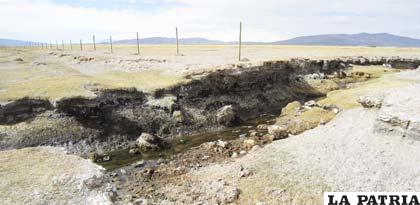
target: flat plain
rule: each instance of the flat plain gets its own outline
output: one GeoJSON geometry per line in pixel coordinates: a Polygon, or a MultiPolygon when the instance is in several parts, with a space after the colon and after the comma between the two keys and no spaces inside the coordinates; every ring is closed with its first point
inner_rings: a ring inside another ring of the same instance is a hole
{"type": "Polygon", "coordinates": [[[238,61],[238,47],[234,45],[180,45],[180,54],[176,56],[176,47],[172,45],[141,45],[139,56],[135,45],[114,45],[112,54],[108,45],[100,44],[95,52],[92,45],[84,45],[84,50],[80,51],[79,45],[73,45],[70,51],[70,45],[65,45],[64,49],[55,47],[46,49],[10,48],[0,48],[0,102],[5,102],[25,97],[41,97],[48,98],[53,101],[62,97],[75,96],[93,96],[92,90],[104,88],[116,88],[133,87],[148,92],[186,81],[185,76],[202,72],[220,69],[233,68],[235,64],[242,64],[246,66],[257,65],[263,61],[280,60],[285,60],[293,58],[328,59],[343,57],[363,56],[368,58],[372,57],[389,57],[420,58],[420,48],[368,47],[303,46],[250,45],[244,45],[242,51],[242,60],[238,61]]]}

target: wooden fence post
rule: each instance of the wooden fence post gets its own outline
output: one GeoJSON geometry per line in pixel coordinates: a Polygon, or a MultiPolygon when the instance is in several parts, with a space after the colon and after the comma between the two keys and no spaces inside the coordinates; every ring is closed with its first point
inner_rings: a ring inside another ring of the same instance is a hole
{"type": "Polygon", "coordinates": [[[112,37],[110,34],[110,43],[111,55],[113,52],[113,48],[112,37]]]}
{"type": "Polygon", "coordinates": [[[139,44],[139,35],[137,31],[136,35],[137,33],[136,37],[137,35],[137,47],[138,55],[140,55],[139,44]]]}
{"type": "Polygon", "coordinates": [[[62,48],[63,52],[65,47],[64,46],[64,41],[62,39],[62,48]]]}
{"type": "Polygon", "coordinates": [[[239,39],[239,56],[238,60],[241,61],[241,54],[242,40],[242,22],[240,22],[240,26],[239,39]]]}
{"type": "Polygon", "coordinates": [[[176,54],[178,57],[179,53],[179,44],[178,33],[178,29],[176,26],[176,38],[177,52],[176,54]]]}
{"type": "Polygon", "coordinates": [[[70,40],[70,50],[73,50],[72,44],[72,40],[70,40]]]}
{"type": "Polygon", "coordinates": [[[83,51],[83,47],[82,40],[80,40],[80,50],[83,51]]]}
{"type": "Polygon", "coordinates": [[[96,44],[95,39],[95,35],[93,35],[93,41],[94,51],[96,51],[96,44]]]}

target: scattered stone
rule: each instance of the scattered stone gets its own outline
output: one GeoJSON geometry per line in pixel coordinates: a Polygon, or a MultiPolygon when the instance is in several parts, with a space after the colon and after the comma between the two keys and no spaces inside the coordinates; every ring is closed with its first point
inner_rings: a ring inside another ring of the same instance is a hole
{"type": "Polygon", "coordinates": [[[232,105],[228,105],[219,109],[216,114],[217,122],[222,125],[228,126],[232,124],[236,117],[235,114],[235,112],[232,105]]]}
{"type": "Polygon", "coordinates": [[[15,59],[14,60],[14,61],[18,62],[22,62],[25,61],[21,58],[17,58],[15,59]]]}
{"type": "Polygon", "coordinates": [[[383,100],[383,97],[367,96],[362,96],[356,101],[359,103],[365,108],[381,108],[383,100]]]}
{"type": "Polygon", "coordinates": [[[317,103],[313,100],[309,101],[304,104],[304,106],[309,107],[314,107],[316,104],[317,103]]]}
{"type": "Polygon", "coordinates": [[[228,143],[229,142],[221,141],[223,140],[218,140],[217,142],[217,146],[224,148],[226,148],[228,143]]]}
{"type": "Polygon", "coordinates": [[[255,131],[251,131],[253,132],[250,132],[250,137],[256,137],[260,134],[259,133],[255,131]]]}
{"type": "Polygon", "coordinates": [[[246,138],[247,135],[245,134],[241,134],[240,133],[239,138],[242,139],[246,138]]]}
{"type": "Polygon", "coordinates": [[[165,142],[160,138],[156,136],[146,133],[142,133],[140,137],[136,140],[136,143],[138,147],[141,151],[155,151],[160,150],[165,147],[165,142]]]}
{"type": "Polygon", "coordinates": [[[122,175],[126,175],[127,173],[128,172],[124,169],[120,169],[120,174],[122,175]]]}
{"type": "Polygon", "coordinates": [[[253,148],[256,144],[255,140],[252,139],[248,139],[243,142],[243,147],[247,150],[249,150],[253,148]]]}
{"type": "Polygon", "coordinates": [[[257,130],[260,131],[267,131],[268,129],[268,125],[266,124],[261,124],[257,126],[257,130]]]}
{"type": "Polygon", "coordinates": [[[273,142],[275,139],[274,135],[270,134],[267,134],[262,137],[265,141],[269,142],[273,142]]]}
{"type": "Polygon", "coordinates": [[[172,115],[174,119],[175,119],[177,123],[181,123],[184,122],[185,118],[184,113],[183,115],[182,111],[178,110],[176,111],[174,111],[172,115]]]}
{"type": "Polygon", "coordinates": [[[238,189],[235,187],[226,187],[223,191],[219,192],[219,197],[218,197],[221,204],[230,203],[232,203],[239,198],[239,193],[240,195],[239,189],[238,189]]]}
{"type": "Polygon", "coordinates": [[[245,155],[247,152],[243,150],[241,150],[239,154],[241,155],[245,155]]]}
{"type": "Polygon", "coordinates": [[[273,125],[268,127],[268,133],[272,135],[273,135],[273,140],[276,140],[286,138],[288,137],[288,134],[287,129],[281,126],[277,125],[273,125]]]}
{"type": "Polygon", "coordinates": [[[93,162],[103,162],[110,161],[111,159],[109,155],[104,155],[94,152],[90,153],[89,152],[88,158],[93,162]]]}
{"type": "Polygon", "coordinates": [[[234,152],[231,157],[233,158],[237,158],[238,156],[239,155],[235,152],[234,152]]]}
{"type": "Polygon", "coordinates": [[[136,162],[132,165],[136,168],[139,168],[145,165],[145,161],[143,160],[141,160],[136,162]]]}
{"type": "Polygon", "coordinates": [[[384,64],[381,66],[388,68],[392,68],[392,65],[390,64],[384,64]]]}
{"type": "Polygon", "coordinates": [[[337,108],[334,108],[333,110],[334,114],[337,114],[341,111],[337,108]]]}
{"type": "Polygon", "coordinates": [[[239,174],[240,177],[247,177],[253,174],[252,171],[251,171],[248,169],[241,167],[241,170],[239,174]]]}
{"type": "Polygon", "coordinates": [[[136,155],[141,154],[140,149],[136,148],[132,148],[129,150],[129,154],[132,155],[136,155]]]}

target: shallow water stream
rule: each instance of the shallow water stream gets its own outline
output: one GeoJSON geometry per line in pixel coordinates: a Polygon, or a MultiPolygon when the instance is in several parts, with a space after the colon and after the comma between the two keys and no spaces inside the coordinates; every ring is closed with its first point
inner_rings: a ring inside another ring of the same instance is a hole
{"type": "Polygon", "coordinates": [[[277,115],[264,115],[259,117],[245,122],[238,126],[226,129],[221,131],[215,132],[211,132],[203,134],[184,137],[176,137],[169,141],[171,148],[160,151],[146,153],[135,155],[129,154],[129,149],[118,150],[113,152],[108,153],[111,159],[110,161],[96,163],[102,166],[106,169],[111,171],[112,170],[133,164],[134,163],[141,160],[154,160],[162,158],[164,159],[169,157],[175,154],[181,153],[189,149],[200,145],[206,142],[221,140],[226,141],[236,139],[240,137],[240,135],[244,134],[248,135],[250,130],[255,130],[259,124],[274,124],[277,115]]]}

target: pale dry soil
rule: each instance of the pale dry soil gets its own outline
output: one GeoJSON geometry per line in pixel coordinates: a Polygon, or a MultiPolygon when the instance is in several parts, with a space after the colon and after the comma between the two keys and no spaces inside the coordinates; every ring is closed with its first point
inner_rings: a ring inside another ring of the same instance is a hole
{"type": "Polygon", "coordinates": [[[420,167],[417,163],[420,159],[420,141],[390,133],[380,133],[374,132],[376,121],[381,110],[362,108],[352,101],[363,95],[377,95],[390,96],[390,99],[385,101],[387,112],[391,106],[399,107],[396,111],[399,116],[405,116],[400,112],[406,112],[405,115],[418,116],[418,105],[409,100],[391,100],[396,96],[405,99],[419,99],[420,92],[414,92],[420,88],[420,70],[392,74],[356,85],[352,88],[333,93],[321,101],[332,101],[342,94],[349,95],[348,98],[336,100],[344,109],[329,123],[295,136],[291,136],[287,139],[276,141],[262,148],[250,152],[245,156],[224,163],[211,165],[191,171],[184,176],[188,183],[168,183],[164,189],[167,197],[188,203],[216,203],[219,193],[232,191],[232,186],[240,191],[239,198],[233,203],[242,204],[322,204],[323,191],[416,191],[420,189],[420,167]],[[241,177],[240,172],[245,169],[251,172],[250,176],[241,177]]]}
{"type": "Polygon", "coordinates": [[[111,204],[112,190],[112,185],[106,179],[104,169],[88,160],[79,157],[65,154],[64,149],[51,147],[38,147],[34,148],[27,148],[0,152],[0,203],[5,205],[20,204],[111,204]]]}
{"type": "Polygon", "coordinates": [[[123,45],[114,45],[114,54],[110,53],[107,45],[97,45],[97,51],[93,52],[93,46],[85,44],[85,49],[81,52],[75,44],[72,51],[67,44],[64,50],[48,49],[24,49],[20,48],[0,49],[0,103],[18,99],[26,96],[33,97],[46,97],[53,101],[63,97],[82,95],[83,96],[94,96],[93,89],[104,88],[134,87],[147,92],[181,83],[186,81],[185,76],[213,70],[231,68],[238,64],[245,66],[258,65],[267,60],[284,60],[295,58],[328,59],[343,57],[361,56],[368,57],[389,57],[398,56],[406,58],[419,58],[420,48],[366,47],[302,46],[243,45],[243,61],[239,62],[237,58],[237,47],[233,45],[181,45],[181,55],[177,56],[173,45],[141,45],[141,55],[137,55],[137,46],[123,45]],[[14,61],[20,57],[23,61],[14,61]],[[85,58],[90,60],[80,60],[85,58]]]}

